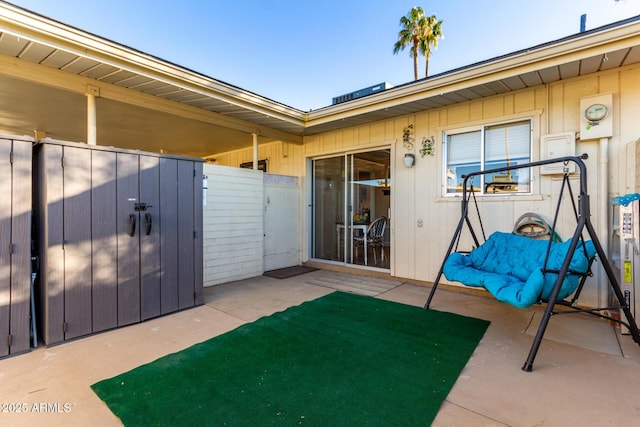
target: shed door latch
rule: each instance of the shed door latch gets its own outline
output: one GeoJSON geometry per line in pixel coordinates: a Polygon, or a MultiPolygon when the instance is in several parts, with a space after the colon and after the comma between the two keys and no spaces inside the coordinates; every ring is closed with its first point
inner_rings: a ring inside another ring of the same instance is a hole
{"type": "Polygon", "coordinates": [[[144,202],[134,203],[134,210],[137,211],[145,211],[148,209],[146,208],[154,207],[144,202]]]}

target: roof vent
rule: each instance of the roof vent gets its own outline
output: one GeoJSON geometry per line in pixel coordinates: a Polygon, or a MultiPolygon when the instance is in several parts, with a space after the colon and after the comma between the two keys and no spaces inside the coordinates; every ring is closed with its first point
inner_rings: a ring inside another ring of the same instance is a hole
{"type": "Polygon", "coordinates": [[[394,87],[386,82],[367,87],[350,93],[335,97],[332,100],[332,104],[334,105],[346,102],[355,99],[363,97],[371,94],[383,91],[392,87],[394,87]]]}

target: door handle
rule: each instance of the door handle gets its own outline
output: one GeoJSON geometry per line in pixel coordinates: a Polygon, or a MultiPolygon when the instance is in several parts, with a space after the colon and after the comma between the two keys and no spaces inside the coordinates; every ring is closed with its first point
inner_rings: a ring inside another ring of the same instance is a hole
{"type": "Polygon", "coordinates": [[[150,213],[145,213],[146,231],[146,235],[150,235],[152,226],[152,218],[150,213]]]}
{"type": "Polygon", "coordinates": [[[135,214],[131,214],[129,215],[128,234],[133,237],[135,233],[136,223],[136,216],[135,214]]]}

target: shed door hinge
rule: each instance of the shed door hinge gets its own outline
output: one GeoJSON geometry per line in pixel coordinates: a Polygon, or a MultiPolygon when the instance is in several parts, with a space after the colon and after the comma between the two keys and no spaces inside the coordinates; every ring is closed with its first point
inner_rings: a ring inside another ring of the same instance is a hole
{"type": "Polygon", "coordinates": [[[65,165],[64,164],[64,156],[62,156],[61,159],[61,166],[63,169],[65,165]]]}
{"type": "Polygon", "coordinates": [[[13,254],[14,253],[14,249],[15,245],[13,243],[9,243],[9,254],[13,254]]]}
{"type": "Polygon", "coordinates": [[[14,154],[12,150],[10,153],[10,157],[9,155],[10,159],[8,160],[10,160],[10,164],[13,164],[14,162],[14,154]]]}
{"type": "Polygon", "coordinates": [[[68,324],[67,322],[63,322],[63,332],[66,333],[68,332],[68,324]]]}
{"type": "Polygon", "coordinates": [[[7,338],[7,343],[8,347],[11,347],[12,345],[12,336],[10,333],[7,338]]]}

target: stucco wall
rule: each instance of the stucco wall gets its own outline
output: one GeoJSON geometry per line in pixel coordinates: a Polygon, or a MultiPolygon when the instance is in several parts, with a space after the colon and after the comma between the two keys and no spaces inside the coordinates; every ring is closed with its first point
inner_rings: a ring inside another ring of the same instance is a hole
{"type": "MultiPolygon", "coordinates": [[[[609,197],[635,191],[635,163],[635,142],[640,136],[640,66],[623,68],[471,101],[361,126],[305,137],[302,147],[277,142],[259,147],[259,157],[269,159],[269,172],[302,176],[306,174],[306,159],[368,148],[390,147],[392,152],[392,208],[391,221],[392,257],[391,272],[393,276],[430,281],[434,280],[459,217],[459,200],[441,197],[442,153],[442,132],[474,124],[488,124],[523,118],[531,118],[533,126],[533,160],[539,160],[541,135],[579,130],[582,118],[579,108],[580,98],[601,93],[613,93],[614,136],[609,140],[609,194],[598,194],[599,157],[598,140],[577,142],[576,154],[587,153],[588,182],[593,224],[599,229],[598,206],[609,202],[609,197]],[[435,156],[421,158],[416,150],[416,166],[410,169],[403,167],[402,129],[411,122],[414,126],[416,142],[434,135],[437,142],[435,156]],[[424,226],[418,226],[420,218],[424,226]]],[[[496,230],[511,231],[514,223],[522,213],[533,211],[552,218],[561,182],[558,176],[541,176],[538,171],[533,171],[533,195],[488,197],[480,199],[480,208],[487,235],[496,230]]],[[[583,294],[583,302],[592,305],[601,303],[606,296],[596,274],[583,294]]],[[[242,161],[251,161],[252,150],[241,150],[217,156],[217,163],[236,167],[242,161]]],[[[576,223],[572,215],[562,215],[560,233],[565,239],[571,236],[576,223]]],[[[610,236],[598,231],[601,242],[606,246],[610,236]]],[[[470,245],[468,237],[461,245],[470,245]]]]}

